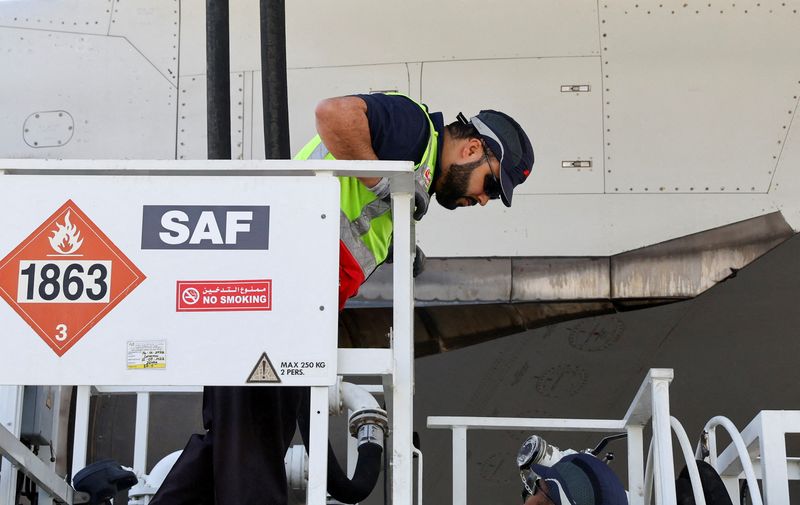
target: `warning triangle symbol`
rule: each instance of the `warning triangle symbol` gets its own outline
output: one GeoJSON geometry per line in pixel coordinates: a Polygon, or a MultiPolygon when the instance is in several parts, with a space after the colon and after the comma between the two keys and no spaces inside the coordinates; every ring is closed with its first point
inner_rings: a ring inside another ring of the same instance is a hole
{"type": "Polygon", "coordinates": [[[275,371],[275,370],[265,351],[259,359],[246,382],[249,383],[279,383],[281,382],[275,371]]]}

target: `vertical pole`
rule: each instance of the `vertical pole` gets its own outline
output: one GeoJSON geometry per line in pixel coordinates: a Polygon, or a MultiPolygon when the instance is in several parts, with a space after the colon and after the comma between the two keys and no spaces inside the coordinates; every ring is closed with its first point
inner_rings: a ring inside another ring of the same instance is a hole
{"type": "Polygon", "coordinates": [[[643,440],[643,425],[632,425],[627,427],[628,465],[629,501],[630,505],[644,505],[644,463],[643,440]]]}
{"type": "Polygon", "coordinates": [[[133,468],[135,473],[142,476],[146,473],[148,433],[149,428],[150,393],[146,392],[141,392],[137,394],[134,446],[134,453],[133,468]]]}
{"type": "Polygon", "coordinates": [[[310,387],[309,458],[309,470],[307,500],[307,505],[325,505],[327,497],[327,477],[328,423],[329,419],[328,408],[328,388],[323,386],[310,387]]]}
{"type": "Polygon", "coordinates": [[[394,362],[392,408],[393,419],[392,446],[392,505],[403,505],[411,503],[413,496],[413,454],[412,454],[414,366],[413,329],[413,298],[412,253],[414,249],[411,219],[413,183],[411,174],[403,174],[392,179],[392,208],[394,227],[393,231],[395,259],[393,267],[393,340],[392,345],[394,362]]]}
{"type": "Polygon", "coordinates": [[[72,474],[73,480],[76,473],[86,467],[89,424],[90,394],[90,386],[78,386],[77,390],[73,455],[72,474]]]}
{"type": "Polygon", "coordinates": [[[653,378],[651,383],[652,405],[653,414],[652,419],[652,426],[654,446],[655,487],[657,504],[666,505],[676,503],[675,481],[672,452],[669,399],[668,390],[669,380],[661,378],[653,378]]]}
{"type": "Polygon", "coordinates": [[[790,503],[788,480],[788,472],[786,448],[786,425],[783,421],[784,411],[762,411],[759,415],[759,436],[761,463],[761,472],[764,497],[764,502],[768,504],[775,504],[790,503]]]}
{"type": "Polygon", "coordinates": [[[467,457],[467,431],[466,427],[458,426],[460,427],[453,427],[453,447],[452,451],[453,477],[453,505],[466,505],[467,501],[467,467],[466,463],[467,457]]]}
{"type": "Polygon", "coordinates": [[[207,67],[207,135],[208,159],[231,159],[230,82],[229,27],[229,17],[228,0],[206,0],[206,45],[207,67]]]}
{"type": "Polygon", "coordinates": [[[265,155],[266,159],[290,159],[286,54],[285,25],[285,0],[260,0],[261,69],[265,155]]]}

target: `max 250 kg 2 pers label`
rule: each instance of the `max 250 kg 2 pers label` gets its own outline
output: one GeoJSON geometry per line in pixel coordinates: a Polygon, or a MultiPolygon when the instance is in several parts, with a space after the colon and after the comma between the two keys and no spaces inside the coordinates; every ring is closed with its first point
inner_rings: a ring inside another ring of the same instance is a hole
{"type": "Polygon", "coordinates": [[[307,361],[300,361],[296,362],[286,361],[282,361],[280,365],[280,375],[305,375],[304,370],[307,369],[324,369],[326,366],[326,361],[320,361],[315,362],[307,361]]]}

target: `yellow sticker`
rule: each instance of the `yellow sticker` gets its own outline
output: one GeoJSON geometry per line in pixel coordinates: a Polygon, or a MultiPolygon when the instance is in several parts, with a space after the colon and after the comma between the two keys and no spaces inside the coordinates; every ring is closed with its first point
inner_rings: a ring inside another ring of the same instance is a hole
{"type": "Polygon", "coordinates": [[[166,369],[166,340],[153,340],[151,341],[127,341],[127,369],[166,369]]]}

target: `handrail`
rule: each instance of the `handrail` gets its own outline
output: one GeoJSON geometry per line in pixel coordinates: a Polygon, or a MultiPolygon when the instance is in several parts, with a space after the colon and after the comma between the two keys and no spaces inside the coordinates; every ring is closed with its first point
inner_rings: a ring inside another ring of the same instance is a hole
{"type": "Polygon", "coordinates": [[[709,439],[714,441],[714,447],[716,444],[716,438],[715,431],[716,427],[721,426],[727,431],[735,447],[744,472],[753,505],[763,505],[763,501],[760,492],[750,456],[741,434],[732,421],[723,416],[715,416],[707,422],[704,428],[709,434],[709,439]]]}
{"type": "MultiPolygon", "coordinates": [[[[643,381],[623,419],[616,420],[604,419],[507,418],[467,417],[428,417],[427,427],[450,429],[452,433],[453,455],[453,505],[465,505],[467,501],[466,469],[467,435],[469,429],[492,430],[506,430],[537,429],[549,431],[566,431],[613,432],[637,430],[641,434],[641,428],[651,420],[662,448],[658,455],[660,473],[663,483],[659,488],[659,501],[665,505],[673,503],[675,494],[672,460],[671,439],[669,435],[669,403],[668,388],[673,376],[672,369],[651,369],[643,381]]],[[[641,476],[628,474],[631,491],[631,503],[640,505],[641,476]]],[[[631,446],[641,448],[641,436],[636,440],[628,442],[629,461],[638,458],[638,462],[628,468],[641,468],[642,453],[631,452],[631,446]]]]}
{"type": "Polygon", "coordinates": [[[388,177],[399,180],[406,178],[413,172],[413,166],[410,162],[398,161],[381,161],[377,167],[375,161],[363,160],[344,161],[340,160],[137,160],[21,159],[0,159],[0,175],[6,176],[23,175],[90,175],[139,176],[143,175],[162,176],[178,175],[231,176],[312,176],[324,173],[336,176],[371,177],[388,177]]]}
{"type": "Polygon", "coordinates": [[[653,440],[652,437],[648,447],[647,460],[645,468],[645,479],[644,502],[645,505],[650,505],[652,498],[652,492],[654,483],[653,456],[653,440]]]}
{"type": "Polygon", "coordinates": [[[418,471],[417,492],[418,500],[417,505],[423,505],[423,493],[422,495],[423,487],[423,455],[421,451],[415,447],[412,447],[412,452],[418,459],[418,471]]]}

